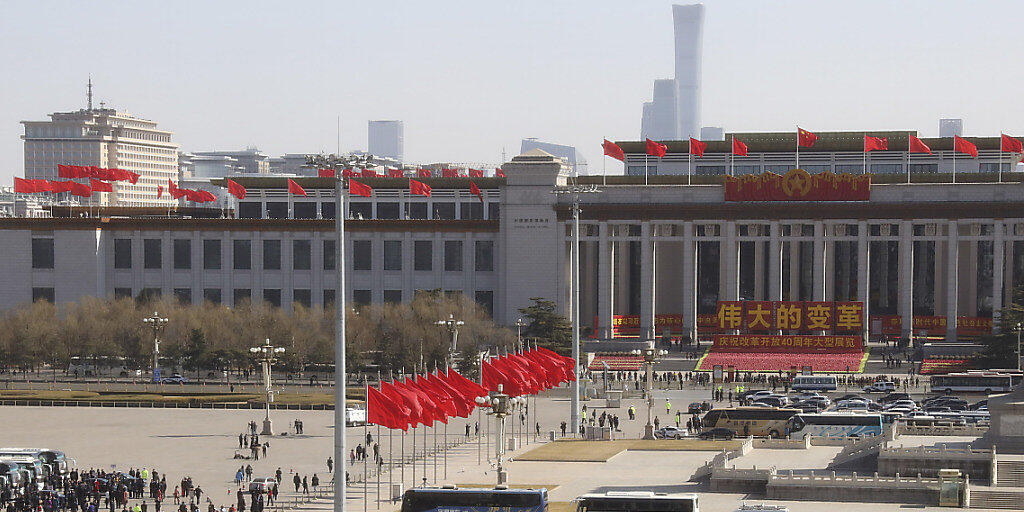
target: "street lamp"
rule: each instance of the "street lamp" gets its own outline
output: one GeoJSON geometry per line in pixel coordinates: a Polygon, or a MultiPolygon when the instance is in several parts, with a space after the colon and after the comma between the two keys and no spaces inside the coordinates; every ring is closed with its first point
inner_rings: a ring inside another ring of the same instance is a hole
{"type": "Polygon", "coordinates": [[[488,397],[477,397],[476,401],[481,407],[485,407],[489,406],[490,411],[486,414],[493,415],[497,420],[497,433],[496,448],[497,470],[497,484],[502,485],[506,484],[508,479],[507,474],[502,465],[502,457],[504,453],[504,421],[506,417],[512,414],[515,408],[525,403],[525,398],[521,397],[511,397],[502,391],[503,386],[499,384],[498,392],[490,392],[488,397]]]}
{"type": "Polygon", "coordinates": [[[600,193],[596,185],[588,186],[576,185],[556,188],[550,192],[557,195],[570,194],[572,198],[573,232],[571,249],[570,291],[572,307],[572,358],[575,364],[574,371],[576,376],[571,383],[570,403],[571,411],[571,432],[576,435],[579,431],[580,415],[579,390],[580,329],[579,257],[580,253],[579,242],[580,194],[589,193],[600,193]]]}
{"type": "Polygon", "coordinates": [[[525,351],[523,344],[522,333],[522,328],[527,325],[521,317],[516,321],[517,333],[517,338],[519,346],[520,352],[525,351]]]}
{"type": "Polygon", "coordinates": [[[1017,333],[1017,350],[1016,354],[1017,358],[1017,370],[1020,371],[1022,367],[1021,364],[1021,343],[1022,323],[1018,322],[1015,329],[1017,333]]]}
{"type": "Polygon", "coordinates": [[[160,382],[159,359],[159,338],[160,334],[165,327],[169,320],[165,318],[160,317],[157,312],[154,312],[152,317],[144,318],[143,322],[153,330],[153,341],[154,345],[153,352],[152,377],[154,382],[160,382]]]}
{"type": "Polygon", "coordinates": [[[252,347],[248,350],[256,357],[257,362],[261,363],[264,378],[266,397],[266,414],[263,424],[261,435],[273,435],[272,424],[269,414],[270,412],[270,404],[273,399],[273,394],[271,378],[271,372],[272,364],[277,361],[276,356],[285,352],[285,348],[272,346],[267,338],[265,344],[257,347],[252,347]]]}
{"type": "Polygon", "coordinates": [[[653,396],[653,367],[661,357],[667,355],[667,350],[659,350],[652,347],[648,347],[641,350],[633,350],[631,353],[635,355],[642,355],[643,359],[642,363],[646,371],[647,418],[647,421],[642,439],[649,440],[655,439],[654,434],[654,428],[652,422],[653,396]]]}
{"type": "Polygon", "coordinates": [[[450,314],[448,318],[436,322],[436,325],[444,327],[448,329],[451,335],[451,343],[449,348],[448,361],[448,366],[450,367],[454,365],[454,357],[457,347],[457,343],[459,328],[464,325],[464,321],[454,319],[454,315],[450,314]]]}

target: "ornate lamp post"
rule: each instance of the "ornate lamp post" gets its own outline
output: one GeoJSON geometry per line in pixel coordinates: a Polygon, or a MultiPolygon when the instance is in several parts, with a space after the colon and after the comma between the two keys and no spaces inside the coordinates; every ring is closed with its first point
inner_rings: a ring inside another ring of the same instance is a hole
{"type": "Polygon", "coordinates": [[[454,365],[454,359],[457,348],[457,344],[459,328],[464,325],[464,321],[455,319],[453,314],[450,314],[448,318],[436,322],[436,325],[444,327],[449,330],[451,337],[451,343],[449,348],[448,361],[448,366],[450,367],[454,365]]]}
{"type": "Polygon", "coordinates": [[[525,403],[525,398],[521,397],[511,397],[503,392],[500,384],[498,392],[490,392],[488,397],[477,397],[476,401],[478,405],[484,407],[489,406],[490,410],[487,414],[492,415],[496,418],[497,428],[496,451],[497,467],[497,485],[503,485],[507,483],[508,476],[502,464],[502,459],[504,452],[504,423],[505,417],[511,415],[516,407],[525,403]]]}
{"type": "Polygon", "coordinates": [[[1018,322],[1015,327],[1017,335],[1017,353],[1016,351],[1017,364],[1016,366],[1018,371],[1022,369],[1021,360],[1021,341],[1022,327],[1022,323],[1018,322]]]}
{"type": "Polygon", "coordinates": [[[281,354],[285,352],[285,348],[272,346],[267,338],[265,344],[261,346],[250,348],[250,352],[256,356],[257,362],[261,363],[265,386],[266,398],[266,412],[261,435],[273,435],[272,423],[269,415],[270,411],[270,404],[273,399],[273,393],[271,377],[272,364],[277,361],[277,354],[281,354]]]}
{"type": "Polygon", "coordinates": [[[161,377],[159,369],[159,347],[160,341],[159,337],[169,320],[165,318],[160,317],[157,312],[154,312],[152,317],[144,318],[143,322],[153,330],[153,340],[154,346],[153,351],[152,374],[153,382],[160,382],[161,377]]]}
{"type": "Polygon", "coordinates": [[[527,325],[525,321],[521,317],[516,321],[517,333],[517,338],[520,352],[525,351],[523,344],[522,333],[522,329],[527,325]]]}
{"type": "Polygon", "coordinates": [[[652,422],[653,396],[653,367],[662,356],[667,355],[667,350],[659,350],[652,347],[648,347],[642,350],[632,350],[633,355],[643,355],[643,362],[646,372],[647,417],[647,421],[642,439],[649,440],[655,439],[654,434],[654,428],[652,422]]]}

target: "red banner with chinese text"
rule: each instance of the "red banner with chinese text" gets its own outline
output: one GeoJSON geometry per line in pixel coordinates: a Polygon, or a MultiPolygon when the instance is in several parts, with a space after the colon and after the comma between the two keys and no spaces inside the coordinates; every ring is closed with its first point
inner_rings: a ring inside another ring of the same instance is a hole
{"type": "MultiPolygon", "coordinates": [[[[975,317],[957,316],[957,335],[982,335],[991,334],[993,327],[993,320],[989,317],[975,317]]],[[[913,330],[915,335],[923,331],[926,335],[935,336],[945,336],[947,328],[947,316],[913,316],[913,330]]],[[[898,335],[902,333],[902,317],[898,315],[872,315],[871,320],[871,334],[880,334],[898,335]]]]}
{"type": "Polygon", "coordinates": [[[722,330],[735,330],[749,332],[764,332],[774,330],[780,330],[792,333],[806,333],[823,331],[835,333],[859,333],[864,327],[864,308],[861,302],[801,301],[719,301],[716,327],[722,330]]]}
{"type": "Polygon", "coordinates": [[[768,352],[821,352],[826,353],[863,352],[863,346],[861,336],[841,335],[760,335],[756,334],[744,335],[734,335],[716,334],[714,338],[713,351],[749,352],[754,350],[768,352]]]}
{"type": "Polygon", "coordinates": [[[724,176],[724,197],[727,201],[870,201],[870,191],[871,175],[836,174],[827,172],[812,175],[802,169],[792,169],[783,175],[767,172],[757,175],[746,175],[738,177],[724,176]]]}
{"type": "MultiPolygon", "coordinates": [[[[612,337],[627,336],[637,336],[640,332],[640,315],[613,315],[612,320],[612,337]]],[[[676,336],[685,334],[683,315],[661,314],[655,316],[655,336],[660,336],[666,332],[676,336]]],[[[718,332],[718,323],[716,315],[709,314],[697,315],[697,327],[699,332],[703,334],[718,332]]],[[[599,329],[598,318],[594,317],[594,330],[599,329]]]]}

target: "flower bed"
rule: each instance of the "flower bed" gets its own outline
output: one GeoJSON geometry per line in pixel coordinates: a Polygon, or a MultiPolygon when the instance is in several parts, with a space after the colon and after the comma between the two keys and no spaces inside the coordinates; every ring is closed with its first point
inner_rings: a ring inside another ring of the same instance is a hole
{"type": "Polygon", "coordinates": [[[715,365],[721,365],[725,371],[732,365],[736,371],[745,372],[769,372],[788,371],[793,367],[800,369],[805,366],[811,367],[812,371],[821,372],[846,372],[857,373],[862,372],[867,353],[860,352],[820,353],[797,352],[726,352],[711,350],[698,362],[696,371],[711,371],[715,365]]]}
{"type": "Polygon", "coordinates": [[[631,354],[596,354],[587,368],[592,371],[603,371],[605,368],[602,362],[607,363],[609,368],[608,369],[612,371],[637,371],[641,368],[642,356],[631,354]]]}
{"type": "Polygon", "coordinates": [[[921,362],[920,374],[943,374],[970,369],[970,360],[962,358],[926,358],[921,362]]]}

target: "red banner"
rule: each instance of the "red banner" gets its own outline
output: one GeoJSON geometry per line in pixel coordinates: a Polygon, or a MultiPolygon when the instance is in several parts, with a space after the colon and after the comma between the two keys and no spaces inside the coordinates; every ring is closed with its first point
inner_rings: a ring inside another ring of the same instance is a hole
{"type": "Polygon", "coordinates": [[[748,352],[754,349],[766,352],[826,352],[830,353],[851,352],[863,352],[863,346],[861,336],[839,335],[824,335],[820,336],[804,335],[733,335],[716,334],[714,338],[713,351],[725,351],[748,352]]]}
{"type": "Polygon", "coordinates": [[[774,330],[780,330],[795,333],[824,331],[838,333],[860,332],[863,328],[863,302],[806,301],[719,301],[716,327],[722,330],[737,330],[749,332],[764,332],[774,330]]]}
{"type": "MultiPolygon", "coordinates": [[[[993,327],[993,320],[989,317],[973,317],[957,316],[957,335],[982,335],[991,334],[993,327]]],[[[913,331],[915,335],[923,331],[926,335],[939,336],[945,336],[947,329],[947,316],[913,316],[913,331]]],[[[902,317],[898,315],[878,315],[871,317],[871,334],[880,334],[898,335],[902,333],[902,317]]]]}
{"type": "MultiPolygon", "coordinates": [[[[629,336],[637,336],[640,332],[640,315],[613,315],[612,320],[612,337],[629,336]]],[[[661,314],[655,316],[655,335],[660,336],[667,331],[672,335],[679,336],[685,334],[683,315],[661,314]]],[[[706,314],[697,316],[697,329],[701,334],[719,332],[717,315],[706,314]]],[[[594,324],[595,331],[599,328],[598,317],[594,317],[594,324]]]]}
{"type": "Polygon", "coordinates": [[[870,191],[871,175],[836,174],[828,172],[813,175],[802,169],[793,169],[782,175],[769,172],[757,175],[747,175],[739,177],[724,176],[725,201],[870,201],[870,191]]]}
{"type": "Polygon", "coordinates": [[[750,301],[744,303],[743,328],[748,331],[753,332],[766,332],[775,329],[775,324],[774,309],[775,303],[771,301],[750,301]]]}

